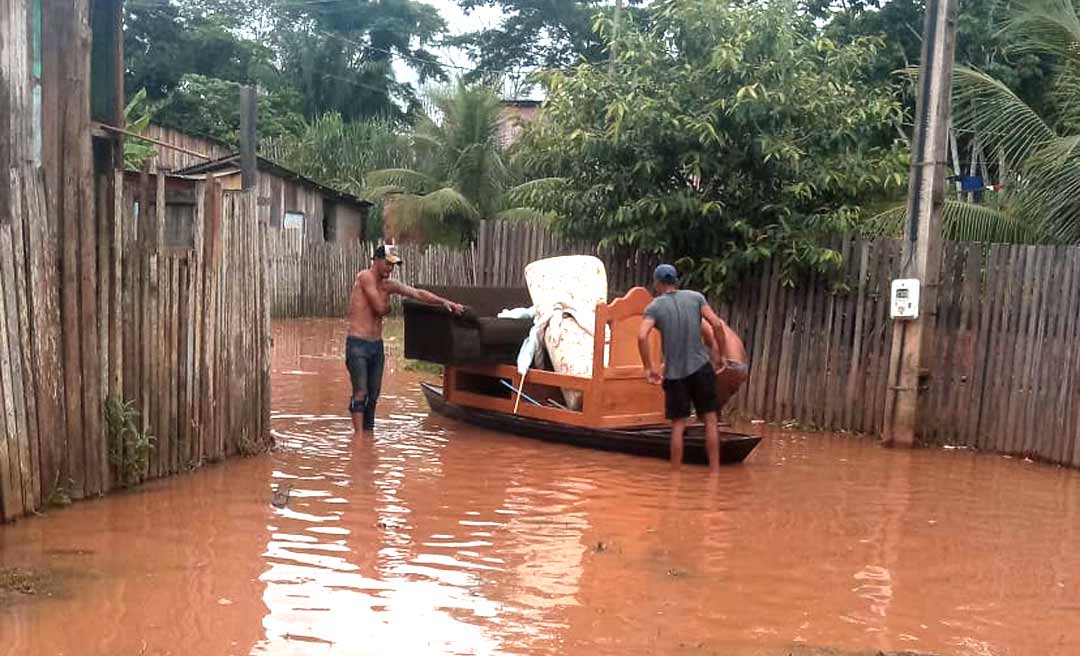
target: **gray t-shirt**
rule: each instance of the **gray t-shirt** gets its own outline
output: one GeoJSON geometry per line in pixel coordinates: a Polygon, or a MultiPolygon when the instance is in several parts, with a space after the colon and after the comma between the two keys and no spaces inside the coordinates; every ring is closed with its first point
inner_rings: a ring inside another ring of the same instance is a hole
{"type": "Polygon", "coordinates": [[[686,290],[678,290],[655,298],[645,310],[644,316],[653,319],[657,328],[661,334],[665,364],[664,377],[670,380],[676,380],[688,377],[710,362],[710,355],[701,337],[702,308],[707,304],[704,296],[698,292],[686,290]]]}

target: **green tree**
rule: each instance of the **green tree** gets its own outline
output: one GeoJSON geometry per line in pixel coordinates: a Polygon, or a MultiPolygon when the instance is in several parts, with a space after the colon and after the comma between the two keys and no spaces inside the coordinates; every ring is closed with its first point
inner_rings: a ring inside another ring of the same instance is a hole
{"type": "MultiPolygon", "coordinates": [[[[177,86],[155,110],[155,121],[199,136],[208,137],[234,145],[238,143],[239,119],[239,83],[193,74],[183,75],[177,86]]],[[[300,111],[298,94],[287,90],[273,92],[261,89],[257,99],[258,119],[258,130],[260,138],[270,138],[299,133],[303,128],[303,119],[300,111]]]]}
{"type": "Polygon", "coordinates": [[[391,64],[393,58],[401,58],[417,73],[420,83],[446,80],[445,71],[429,48],[446,32],[445,22],[433,6],[413,0],[382,0],[384,1],[283,3],[275,43],[284,74],[302,95],[304,114],[310,118],[327,113],[339,113],[347,122],[358,118],[389,117],[403,122],[417,103],[416,90],[396,80],[391,64]]]}
{"type": "Polygon", "coordinates": [[[901,193],[908,155],[895,130],[904,117],[893,86],[870,78],[881,40],[865,36],[843,45],[818,34],[812,21],[784,2],[742,5],[706,0],[661,0],[650,7],[649,27],[628,27],[620,41],[614,75],[605,66],[582,65],[570,72],[550,72],[543,77],[548,96],[541,119],[528,128],[518,157],[528,175],[563,178],[564,188],[532,200],[538,206],[558,214],[557,227],[571,236],[651,250],[684,260],[696,285],[715,291],[734,281],[739,273],[778,254],[790,281],[800,269],[831,270],[840,262],[839,254],[822,246],[822,237],[858,226],[861,204],[901,193]]]}
{"type": "Polygon", "coordinates": [[[546,219],[548,215],[517,204],[548,182],[534,181],[514,186],[519,180],[508,164],[498,137],[498,123],[501,104],[497,95],[487,86],[459,83],[453,86],[432,91],[429,97],[430,110],[421,119],[411,137],[415,164],[413,168],[394,167],[370,171],[366,177],[368,195],[375,199],[395,198],[397,228],[404,230],[417,226],[432,241],[454,241],[468,239],[473,235],[481,218],[546,219]]]}
{"type": "Polygon", "coordinates": [[[478,70],[512,75],[544,69],[566,68],[584,62],[598,62],[607,58],[607,44],[593,28],[594,15],[611,11],[611,3],[594,0],[459,0],[460,6],[467,12],[484,7],[499,7],[502,14],[498,24],[492,27],[463,34],[449,39],[449,43],[467,50],[477,64],[478,70]]]}

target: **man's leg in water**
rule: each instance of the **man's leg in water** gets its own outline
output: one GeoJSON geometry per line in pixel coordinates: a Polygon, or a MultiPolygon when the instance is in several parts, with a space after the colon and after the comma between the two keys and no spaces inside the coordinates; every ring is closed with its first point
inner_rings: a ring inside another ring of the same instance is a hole
{"type": "Polygon", "coordinates": [[[352,393],[350,399],[349,410],[354,430],[354,438],[363,437],[365,408],[367,407],[368,389],[367,389],[369,361],[361,344],[350,342],[346,346],[346,363],[350,377],[352,393]]]}
{"type": "Polygon", "coordinates": [[[672,423],[670,449],[671,466],[676,469],[680,467],[683,461],[684,441],[684,435],[687,422],[687,418],[673,420],[672,423]]]}
{"type": "Polygon", "coordinates": [[[383,344],[379,342],[374,352],[367,361],[367,378],[366,385],[367,395],[363,415],[363,429],[372,433],[375,426],[376,406],[381,390],[381,386],[385,362],[385,353],[383,344]]]}

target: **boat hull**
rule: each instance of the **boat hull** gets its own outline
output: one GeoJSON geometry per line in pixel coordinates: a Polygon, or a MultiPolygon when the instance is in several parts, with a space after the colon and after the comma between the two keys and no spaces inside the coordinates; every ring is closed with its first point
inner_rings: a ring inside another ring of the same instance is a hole
{"type": "MultiPolygon", "coordinates": [[[[667,459],[670,455],[670,436],[668,427],[647,428],[628,430],[592,429],[461,406],[447,402],[440,387],[424,383],[420,383],[426,399],[433,413],[481,427],[545,441],[601,450],[667,459]]],[[[743,462],[760,441],[760,437],[720,431],[721,464],[735,464],[743,462]]],[[[689,429],[684,439],[684,462],[707,464],[703,433],[700,426],[689,429]]]]}

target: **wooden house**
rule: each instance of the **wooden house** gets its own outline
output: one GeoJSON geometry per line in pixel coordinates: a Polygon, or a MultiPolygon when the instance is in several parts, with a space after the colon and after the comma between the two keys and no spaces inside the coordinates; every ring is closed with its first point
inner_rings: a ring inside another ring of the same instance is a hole
{"type": "MultiPolygon", "coordinates": [[[[372,203],[348,193],[327,186],[304,176],[268,158],[259,156],[257,160],[258,179],[257,188],[260,217],[268,224],[271,230],[297,235],[300,243],[355,242],[367,239],[367,219],[372,203]]],[[[225,189],[240,189],[241,183],[240,155],[233,153],[227,156],[185,168],[175,172],[179,176],[212,176],[222,184],[225,189]]]]}

